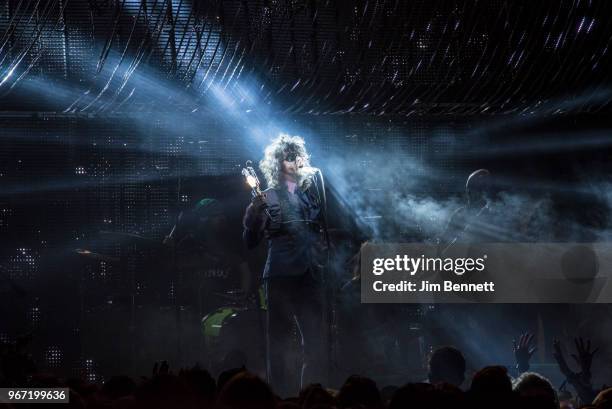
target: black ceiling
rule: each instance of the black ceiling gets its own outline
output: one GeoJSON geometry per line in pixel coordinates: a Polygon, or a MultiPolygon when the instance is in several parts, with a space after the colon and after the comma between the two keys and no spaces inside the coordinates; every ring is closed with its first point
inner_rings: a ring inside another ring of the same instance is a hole
{"type": "Polygon", "coordinates": [[[216,111],[223,102],[229,107],[248,110],[269,107],[275,111],[294,114],[366,113],[376,115],[532,113],[592,112],[609,110],[612,99],[610,44],[612,40],[612,3],[605,0],[520,1],[378,0],[363,1],[325,0],[229,0],[223,1],[171,0],[5,0],[0,6],[0,111],[46,110],[87,113],[148,110],[216,111]]]}

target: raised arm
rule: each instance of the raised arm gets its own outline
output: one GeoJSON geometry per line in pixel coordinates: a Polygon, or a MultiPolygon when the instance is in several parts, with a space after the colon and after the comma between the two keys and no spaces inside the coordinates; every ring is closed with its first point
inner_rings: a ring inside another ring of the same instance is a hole
{"type": "Polygon", "coordinates": [[[265,194],[261,194],[254,197],[252,201],[247,208],[243,220],[243,239],[248,249],[256,247],[262,239],[267,219],[266,209],[268,208],[268,203],[267,205],[265,194]]]}
{"type": "Polygon", "coordinates": [[[566,377],[568,382],[575,388],[578,395],[584,404],[588,404],[595,398],[596,394],[591,381],[591,366],[594,356],[598,349],[592,349],[590,340],[584,341],[581,337],[574,340],[577,353],[571,355],[579,366],[580,372],[573,372],[570,368],[561,349],[561,344],[557,339],[553,343],[553,355],[557,362],[560,370],[566,377]]]}
{"type": "Polygon", "coordinates": [[[516,363],[516,367],[518,374],[529,371],[530,364],[529,363],[530,359],[537,348],[531,344],[534,338],[534,334],[526,333],[520,336],[519,341],[513,340],[513,349],[516,363]]]}

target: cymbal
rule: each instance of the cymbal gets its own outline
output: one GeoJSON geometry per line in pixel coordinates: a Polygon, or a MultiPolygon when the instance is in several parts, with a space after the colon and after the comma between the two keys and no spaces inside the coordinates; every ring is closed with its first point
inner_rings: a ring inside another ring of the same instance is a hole
{"type": "Polygon", "coordinates": [[[111,263],[117,263],[121,260],[120,259],[116,257],[105,255],[98,253],[93,252],[89,250],[77,248],[74,252],[86,258],[99,261],[103,261],[111,263]]]}

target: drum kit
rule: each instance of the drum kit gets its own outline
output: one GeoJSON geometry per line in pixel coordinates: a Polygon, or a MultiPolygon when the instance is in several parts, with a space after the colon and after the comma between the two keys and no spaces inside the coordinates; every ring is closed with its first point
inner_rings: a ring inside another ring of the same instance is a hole
{"type": "MultiPolygon", "coordinates": [[[[237,260],[231,249],[238,246],[229,242],[235,237],[219,237],[227,227],[218,227],[219,220],[223,219],[225,208],[215,199],[205,198],[195,203],[194,207],[178,213],[175,224],[163,240],[149,237],[136,232],[101,230],[90,244],[71,250],[78,262],[80,274],[74,277],[79,289],[80,326],[85,349],[92,351],[92,355],[103,355],[109,338],[116,338],[116,333],[122,333],[131,344],[126,358],[135,360],[158,359],[171,359],[175,364],[199,362],[206,363],[210,367],[225,368],[240,357],[247,361],[251,370],[263,369],[265,300],[261,289],[249,292],[236,288],[237,260]],[[110,322],[101,329],[95,322],[110,322]]],[[[133,362],[133,367],[139,366],[139,362],[133,362]]]]}
{"type": "MultiPolygon", "coordinates": [[[[147,279],[151,282],[167,282],[178,276],[183,280],[182,286],[171,283],[171,290],[176,309],[183,317],[177,318],[184,333],[182,343],[186,345],[198,343],[197,347],[186,347],[183,356],[195,352],[201,355],[178,358],[187,362],[202,362],[212,369],[225,369],[230,365],[248,363],[251,370],[264,372],[264,338],[265,299],[262,287],[250,293],[225,284],[217,275],[204,271],[207,260],[200,248],[175,249],[169,244],[134,233],[100,231],[102,241],[130,248],[132,252],[121,252],[121,256],[106,254],[86,248],[73,249],[73,253],[86,264],[94,266],[105,265],[106,269],[114,268],[121,269],[128,265],[133,254],[147,250],[155,259],[146,263],[157,271],[146,270],[147,279]],[[167,273],[175,268],[175,272],[167,273]]],[[[139,282],[133,285],[118,286],[93,289],[85,290],[91,292],[105,292],[104,297],[93,297],[87,294],[81,294],[89,321],[99,321],[98,316],[116,317],[118,310],[125,320],[129,320],[129,328],[136,333],[150,331],[150,319],[139,322],[141,316],[150,316],[152,311],[158,308],[161,317],[167,315],[167,309],[173,310],[173,305],[160,301],[160,297],[145,293],[161,294],[165,291],[156,288],[155,284],[144,284],[139,282]]],[[[171,328],[165,323],[166,319],[160,318],[160,332],[172,332],[171,328]]],[[[111,319],[117,325],[121,325],[117,319],[111,319]]],[[[140,339],[139,334],[135,333],[133,338],[140,339]]],[[[143,275],[142,270],[133,274],[143,275]]]]}

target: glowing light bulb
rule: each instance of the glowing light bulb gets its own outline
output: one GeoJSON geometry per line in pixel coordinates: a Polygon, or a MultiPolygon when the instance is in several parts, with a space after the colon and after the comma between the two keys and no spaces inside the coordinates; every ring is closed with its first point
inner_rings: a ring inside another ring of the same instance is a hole
{"type": "Polygon", "coordinates": [[[257,187],[257,180],[252,175],[248,175],[246,178],[246,180],[248,184],[251,188],[253,188],[257,187]]]}

